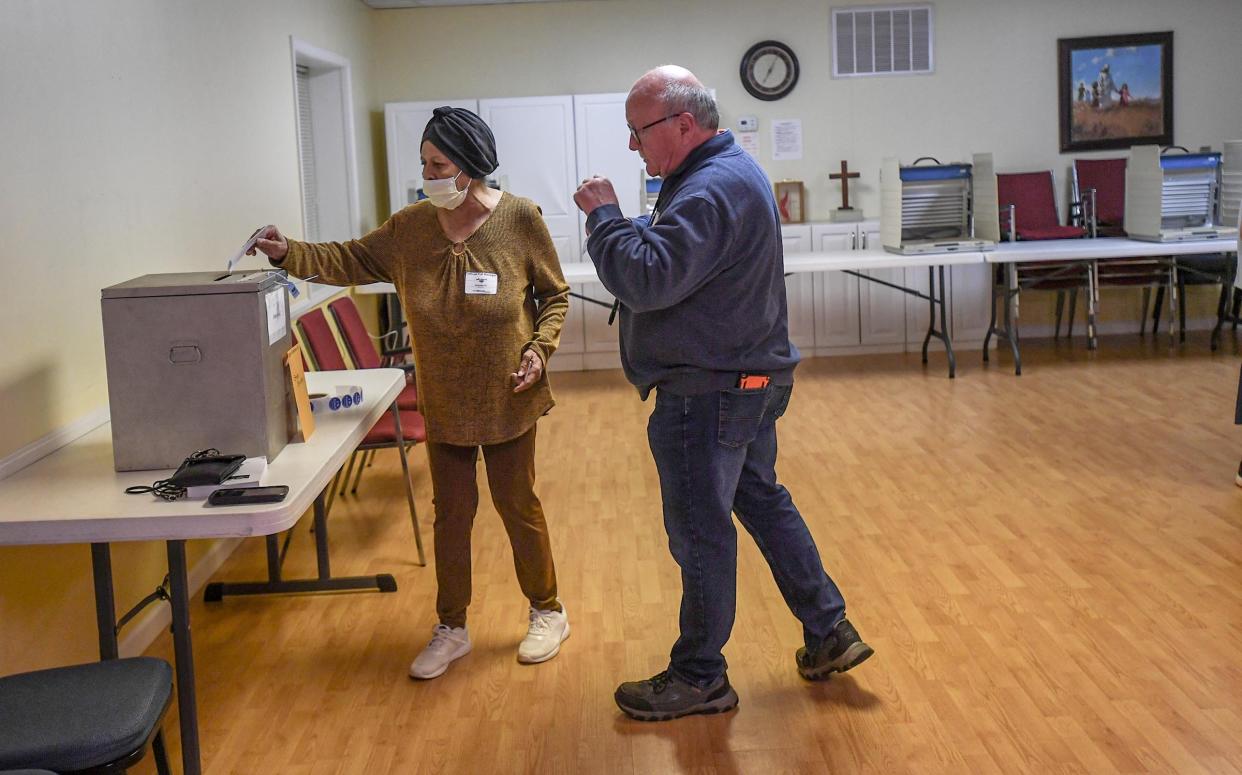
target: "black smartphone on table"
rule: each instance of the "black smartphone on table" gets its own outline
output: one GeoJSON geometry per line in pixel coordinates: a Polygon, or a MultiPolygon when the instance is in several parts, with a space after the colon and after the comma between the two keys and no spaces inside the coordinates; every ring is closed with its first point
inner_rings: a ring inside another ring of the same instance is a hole
{"type": "Polygon", "coordinates": [[[289,487],[284,485],[274,485],[243,488],[223,488],[215,490],[208,496],[207,503],[214,506],[241,505],[282,502],[288,494],[289,487]]]}

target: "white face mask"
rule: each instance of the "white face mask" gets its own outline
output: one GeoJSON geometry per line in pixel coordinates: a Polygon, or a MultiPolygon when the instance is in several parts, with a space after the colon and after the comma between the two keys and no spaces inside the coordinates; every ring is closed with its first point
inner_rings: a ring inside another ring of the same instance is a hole
{"type": "Polygon", "coordinates": [[[457,175],[451,178],[424,180],[423,190],[427,197],[435,207],[451,210],[457,208],[465,200],[469,187],[469,181],[465,189],[458,190],[456,186],[457,175]]]}

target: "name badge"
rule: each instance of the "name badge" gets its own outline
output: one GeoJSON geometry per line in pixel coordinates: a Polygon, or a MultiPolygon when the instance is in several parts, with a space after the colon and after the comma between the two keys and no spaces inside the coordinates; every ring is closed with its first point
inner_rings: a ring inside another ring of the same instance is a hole
{"type": "Polygon", "coordinates": [[[465,293],[469,295],[493,295],[497,294],[498,280],[497,274],[493,273],[473,272],[467,272],[465,282],[465,293]]]}

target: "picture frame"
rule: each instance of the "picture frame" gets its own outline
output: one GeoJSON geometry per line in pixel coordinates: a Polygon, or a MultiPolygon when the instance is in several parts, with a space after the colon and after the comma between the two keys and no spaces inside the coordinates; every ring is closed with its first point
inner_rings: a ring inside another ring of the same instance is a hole
{"type": "Polygon", "coordinates": [[[1141,144],[1172,145],[1173,138],[1173,32],[1169,31],[1058,39],[1058,90],[1061,152],[1125,148],[1141,144]]]}
{"type": "Polygon", "coordinates": [[[805,194],[803,181],[795,180],[782,180],[774,184],[775,196],[782,224],[803,223],[805,219],[805,194]]]}

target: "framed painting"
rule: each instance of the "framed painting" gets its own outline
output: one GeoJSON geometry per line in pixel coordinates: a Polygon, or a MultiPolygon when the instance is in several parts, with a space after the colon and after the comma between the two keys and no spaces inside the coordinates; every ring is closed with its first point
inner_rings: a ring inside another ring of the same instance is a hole
{"type": "Polygon", "coordinates": [[[1060,146],[1062,152],[1120,148],[1141,144],[1171,145],[1173,140],[1173,32],[1160,32],[1058,39],[1060,146]]]}

